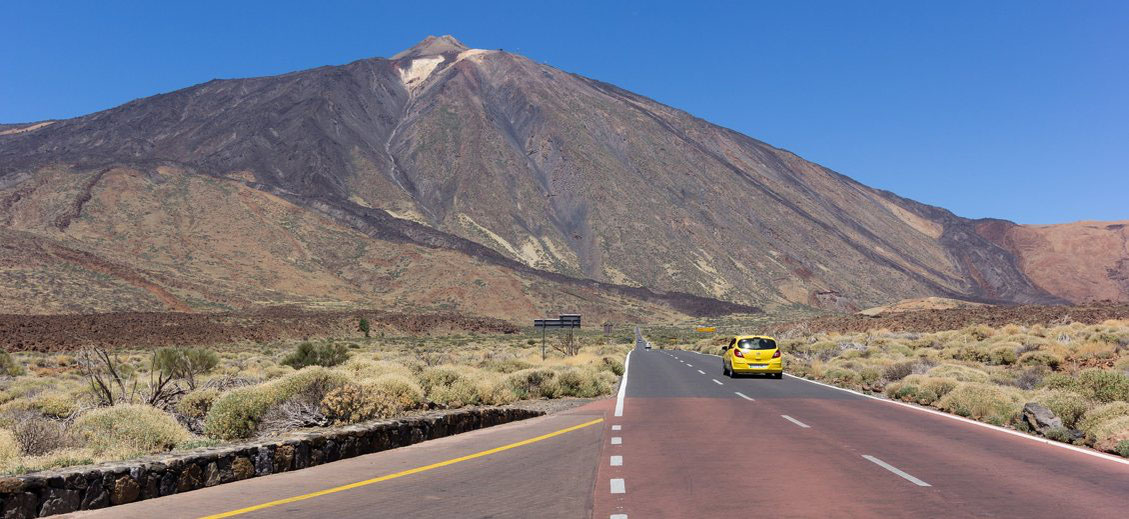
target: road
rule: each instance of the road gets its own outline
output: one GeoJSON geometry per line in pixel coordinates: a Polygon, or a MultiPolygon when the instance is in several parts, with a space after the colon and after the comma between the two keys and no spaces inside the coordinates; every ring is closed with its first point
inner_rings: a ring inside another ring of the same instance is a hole
{"type": "Polygon", "coordinates": [[[632,354],[622,417],[609,419],[607,437],[598,475],[594,517],[724,517],[762,514],[774,517],[1124,517],[1129,513],[1129,466],[938,415],[792,378],[724,378],[719,357],[688,352],[635,350],[632,354]]]}
{"type": "Polygon", "coordinates": [[[622,397],[598,401],[570,411],[293,472],[264,477],[91,513],[81,517],[197,517],[233,511],[238,517],[500,517],[693,518],[767,515],[777,517],[1125,517],[1129,506],[1129,465],[790,377],[731,379],[721,375],[721,359],[692,352],[634,349],[622,397]]]}

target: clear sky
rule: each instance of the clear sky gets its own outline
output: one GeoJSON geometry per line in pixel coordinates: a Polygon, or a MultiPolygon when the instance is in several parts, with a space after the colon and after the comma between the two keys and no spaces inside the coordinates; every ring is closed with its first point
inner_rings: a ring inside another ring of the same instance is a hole
{"type": "Polygon", "coordinates": [[[866,183],[970,217],[1002,217],[1022,223],[1056,223],[1088,219],[1129,219],[1129,1],[889,1],[663,2],[657,1],[391,2],[185,1],[179,2],[39,1],[7,1],[0,9],[0,122],[21,122],[77,116],[212,79],[267,75],[375,56],[389,56],[431,34],[452,34],[470,47],[506,49],[569,71],[610,82],[791,151],[866,183]]]}

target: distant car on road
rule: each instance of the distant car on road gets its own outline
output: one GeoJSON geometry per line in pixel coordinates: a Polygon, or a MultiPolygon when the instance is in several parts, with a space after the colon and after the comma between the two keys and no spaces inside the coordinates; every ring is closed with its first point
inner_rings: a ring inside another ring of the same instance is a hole
{"type": "Polygon", "coordinates": [[[723,373],[734,378],[743,374],[764,374],[778,379],[782,378],[783,373],[781,352],[774,338],[766,336],[752,335],[746,335],[733,337],[722,351],[723,367],[723,373]]]}
{"type": "Polygon", "coordinates": [[[644,347],[648,350],[652,349],[652,346],[650,342],[648,342],[650,341],[646,342],[644,347]]]}

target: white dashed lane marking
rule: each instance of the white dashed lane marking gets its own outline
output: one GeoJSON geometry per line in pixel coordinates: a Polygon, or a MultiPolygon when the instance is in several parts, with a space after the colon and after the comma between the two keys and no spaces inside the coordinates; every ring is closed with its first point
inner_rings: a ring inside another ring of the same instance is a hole
{"type": "Polygon", "coordinates": [[[623,464],[623,460],[622,456],[616,455],[615,456],[611,456],[610,461],[610,465],[613,466],[622,466],[623,464]]]}
{"type": "Polygon", "coordinates": [[[926,487],[930,487],[931,485],[885,462],[873,456],[867,455],[863,455],[864,458],[909,481],[919,486],[926,487]]]}
{"type": "Polygon", "coordinates": [[[611,444],[614,445],[618,445],[622,444],[622,437],[612,437],[611,440],[611,444]]]}
{"type": "Polygon", "coordinates": [[[743,394],[744,393],[738,392],[736,392],[734,393],[742,398],[750,401],[754,401],[754,399],[743,394]]]}
{"type": "Polygon", "coordinates": [[[621,430],[621,425],[613,425],[612,428],[613,431],[617,431],[621,430]]]}
{"type": "Polygon", "coordinates": [[[714,383],[718,384],[719,385],[724,385],[724,384],[716,379],[712,379],[714,383]]]}
{"type": "Polygon", "coordinates": [[[803,428],[810,428],[810,426],[798,420],[787,415],[781,415],[782,417],[791,422],[803,428]]]}
{"type": "Polygon", "coordinates": [[[701,370],[697,370],[699,373],[704,375],[705,373],[705,372],[701,370]]]}
{"type": "Polygon", "coordinates": [[[614,478],[610,480],[610,492],[613,494],[625,494],[625,486],[624,479],[620,478],[614,478]]]}

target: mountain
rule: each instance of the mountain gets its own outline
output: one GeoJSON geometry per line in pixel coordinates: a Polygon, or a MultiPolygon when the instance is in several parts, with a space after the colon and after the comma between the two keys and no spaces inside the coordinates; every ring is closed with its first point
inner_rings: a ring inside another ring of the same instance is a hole
{"type": "MultiPolygon", "coordinates": [[[[6,235],[0,258],[7,265],[0,286],[16,288],[0,308],[19,312],[124,309],[236,307],[267,303],[429,305],[494,316],[530,315],[583,303],[613,316],[629,301],[635,313],[686,317],[802,304],[849,311],[913,297],[937,296],[988,302],[1054,303],[1108,295],[1126,298],[1126,252],[1110,254],[1078,271],[1103,289],[1096,293],[1058,282],[1038,258],[1048,250],[1010,221],[972,220],[865,185],[787,152],[620,88],[501,51],[468,48],[451,36],[431,37],[389,59],[374,58],[270,77],[216,80],[74,119],[0,126],[0,227],[6,235]]],[[[1056,240],[1067,248],[1049,254],[1070,263],[1070,239],[1056,240]]]]}

